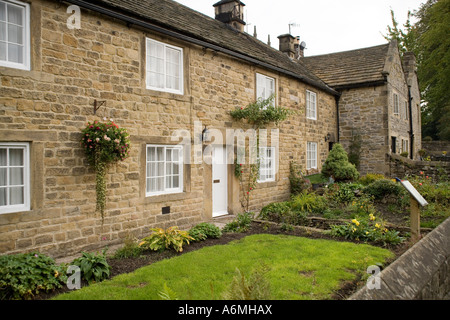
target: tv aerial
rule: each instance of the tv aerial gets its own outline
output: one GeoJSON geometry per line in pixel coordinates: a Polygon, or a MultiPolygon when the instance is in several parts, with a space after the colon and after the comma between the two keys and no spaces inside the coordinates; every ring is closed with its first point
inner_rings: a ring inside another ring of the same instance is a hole
{"type": "Polygon", "coordinates": [[[289,28],[289,34],[291,34],[291,28],[299,28],[300,26],[301,25],[294,22],[292,22],[288,24],[289,28]]]}

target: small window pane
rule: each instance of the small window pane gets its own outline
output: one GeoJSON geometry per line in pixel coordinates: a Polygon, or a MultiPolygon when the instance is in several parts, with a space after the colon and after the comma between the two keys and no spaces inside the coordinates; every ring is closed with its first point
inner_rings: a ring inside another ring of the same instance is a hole
{"type": "Polygon", "coordinates": [[[6,27],[6,23],[2,22],[0,22],[0,41],[5,41],[7,40],[6,36],[6,32],[7,28],[6,27]]]}
{"type": "Polygon", "coordinates": [[[6,61],[7,57],[7,47],[6,43],[2,42],[0,42],[0,60],[6,61]]]}
{"type": "Polygon", "coordinates": [[[22,187],[11,187],[10,190],[10,205],[13,205],[24,204],[24,188],[22,187]]]}
{"type": "Polygon", "coordinates": [[[7,164],[7,149],[0,149],[0,166],[6,166],[7,164]]]}
{"type": "Polygon", "coordinates": [[[14,186],[15,185],[23,185],[24,183],[23,169],[21,168],[10,168],[10,185],[14,186]]]}
{"type": "Polygon", "coordinates": [[[23,44],[23,27],[19,26],[11,25],[9,25],[8,30],[8,42],[18,44],[23,44]]]}
{"type": "Polygon", "coordinates": [[[11,23],[22,26],[23,24],[23,17],[22,19],[24,9],[14,5],[7,5],[8,18],[8,22],[11,23]]]}
{"type": "Polygon", "coordinates": [[[0,2],[0,21],[6,21],[6,4],[4,2],[0,2]]]}
{"type": "Polygon", "coordinates": [[[175,188],[179,188],[180,187],[179,180],[179,176],[174,176],[173,179],[173,186],[171,187],[175,188]]]}
{"type": "Polygon", "coordinates": [[[7,184],[7,168],[0,168],[0,187],[2,186],[6,186],[7,184]]]}
{"type": "Polygon", "coordinates": [[[10,161],[9,165],[12,166],[23,166],[24,162],[24,154],[23,149],[10,149],[9,152],[9,161],[10,161]]]}
{"type": "Polygon", "coordinates": [[[9,44],[8,47],[8,61],[16,63],[23,63],[23,47],[19,45],[13,44],[9,44]]]}
{"type": "Polygon", "coordinates": [[[7,193],[6,188],[0,188],[0,206],[6,206],[7,204],[7,193]]]}

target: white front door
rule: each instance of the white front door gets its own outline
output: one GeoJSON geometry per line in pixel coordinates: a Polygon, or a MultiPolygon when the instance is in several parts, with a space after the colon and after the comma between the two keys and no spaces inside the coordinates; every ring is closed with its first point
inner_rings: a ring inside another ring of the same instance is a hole
{"type": "Polygon", "coordinates": [[[228,200],[227,163],[226,149],[222,146],[214,146],[212,151],[212,201],[213,211],[212,215],[215,217],[228,214],[228,200]]]}

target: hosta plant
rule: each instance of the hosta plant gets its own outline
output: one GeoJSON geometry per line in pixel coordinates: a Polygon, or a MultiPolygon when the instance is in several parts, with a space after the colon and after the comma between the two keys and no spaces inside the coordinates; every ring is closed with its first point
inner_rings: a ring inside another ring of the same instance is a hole
{"type": "Polygon", "coordinates": [[[178,252],[182,252],[184,245],[189,243],[194,240],[187,231],[179,230],[177,226],[174,226],[167,229],[157,228],[152,228],[153,233],[149,237],[143,238],[139,245],[139,246],[145,250],[162,251],[166,249],[172,249],[178,252]]]}
{"type": "Polygon", "coordinates": [[[104,249],[100,255],[100,253],[94,254],[95,253],[82,252],[82,256],[74,260],[72,264],[80,267],[81,275],[88,283],[95,282],[100,282],[108,278],[109,278],[111,268],[107,261],[106,253],[107,249],[104,249]]]}
{"type": "Polygon", "coordinates": [[[90,122],[87,125],[82,131],[82,136],[81,143],[83,147],[89,163],[95,170],[96,174],[96,191],[97,195],[96,210],[100,211],[103,220],[106,203],[106,175],[108,167],[113,164],[123,160],[128,157],[130,146],[129,135],[125,129],[121,128],[111,120],[103,123],[98,121],[90,122]]]}

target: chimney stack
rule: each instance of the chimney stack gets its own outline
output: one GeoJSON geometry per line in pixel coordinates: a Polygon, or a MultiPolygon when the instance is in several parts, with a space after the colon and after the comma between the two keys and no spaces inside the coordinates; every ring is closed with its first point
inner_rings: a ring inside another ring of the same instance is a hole
{"type": "Polygon", "coordinates": [[[244,28],[246,24],[244,20],[244,6],[246,5],[239,0],[222,0],[212,5],[215,9],[215,19],[225,23],[231,26],[240,32],[244,32],[244,28]]]}
{"type": "Polygon", "coordinates": [[[279,42],[279,50],[284,53],[288,55],[290,58],[294,59],[295,57],[295,39],[297,39],[290,34],[286,34],[278,36],[279,42]]]}

